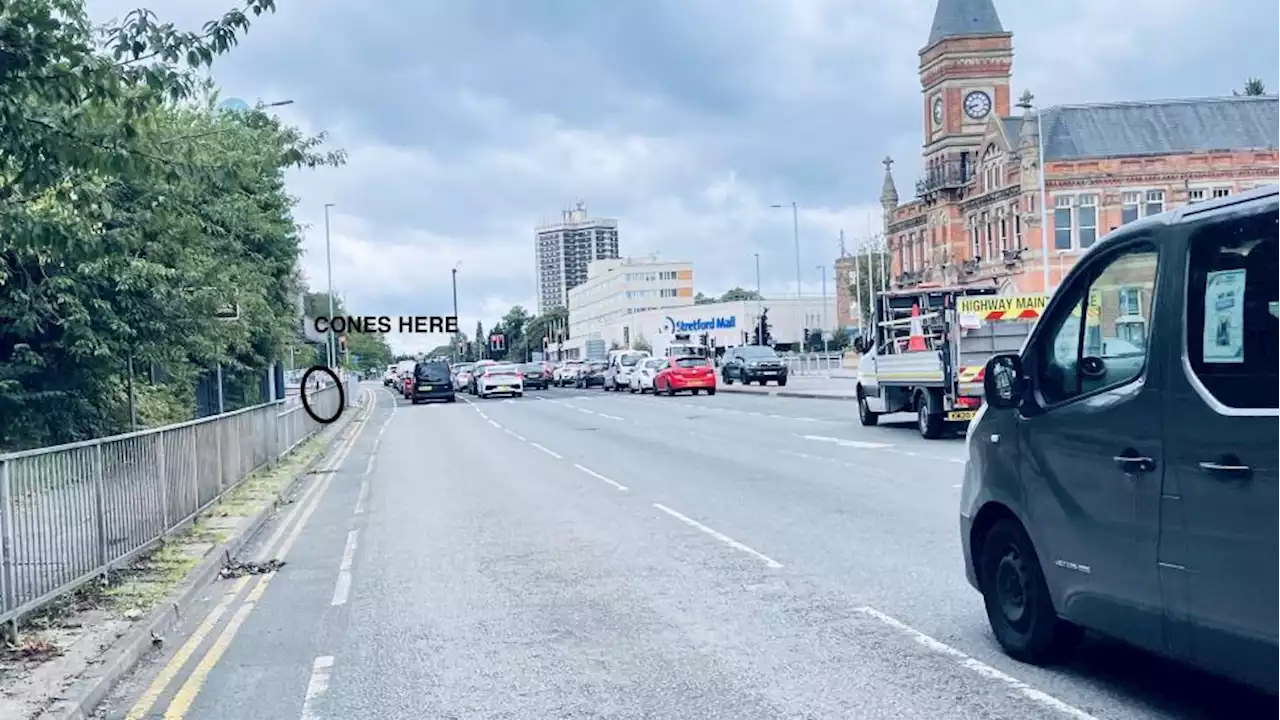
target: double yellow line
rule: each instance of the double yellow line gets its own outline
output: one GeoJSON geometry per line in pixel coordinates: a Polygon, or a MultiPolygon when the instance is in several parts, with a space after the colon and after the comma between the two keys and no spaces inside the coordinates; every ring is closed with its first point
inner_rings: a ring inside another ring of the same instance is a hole
{"type": "MultiPolygon", "coordinates": [[[[263,595],[275,573],[244,577],[236,579],[190,637],[166,664],[126,715],[126,720],[140,720],[147,715],[201,647],[245,588],[250,588],[242,603],[205,651],[171,699],[162,717],[166,720],[178,720],[186,716],[213,669],[230,646],[237,633],[263,595]]],[[[259,561],[272,557],[283,559],[298,539],[311,516],[315,511],[330,483],[334,471],[344,462],[367,423],[377,403],[377,394],[365,389],[362,394],[370,399],[338,448],[317,471],[322,477],[307,489],[262,548],[259,561]]]]}

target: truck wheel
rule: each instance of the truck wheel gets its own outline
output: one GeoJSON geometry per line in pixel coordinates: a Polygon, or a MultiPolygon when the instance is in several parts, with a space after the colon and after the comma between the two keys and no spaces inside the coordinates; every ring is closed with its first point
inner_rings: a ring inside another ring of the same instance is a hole
{"type": "Polygon", "coordinates": [[[1037,665],[1047,664],[1063,659],[1074,647],[1082,635],[1080,628],[1057,617],[1034,547],[1021,525],[1009,517],[996,522],[981,540],[976,561],[979,582],[989,623],[997,640],[1006,653],[1017,660],[1037,665]]]}
{"type": "Polygon", "coordinates": [[[877,426],[879,414],[870,410],[863,388],[860,386],[857,390],[857,396],[859,417],[860,425],[868,427],[877,426]]]}
{"type": "Polygon", "coordinates": [[[943,432],[944,424],[941,414],[934,413],[932,409],[933,403],[931,395],[927,393],[921,393],[917,401],[917,421],[920,434],[926,439],[938,439],[943,432]]]}

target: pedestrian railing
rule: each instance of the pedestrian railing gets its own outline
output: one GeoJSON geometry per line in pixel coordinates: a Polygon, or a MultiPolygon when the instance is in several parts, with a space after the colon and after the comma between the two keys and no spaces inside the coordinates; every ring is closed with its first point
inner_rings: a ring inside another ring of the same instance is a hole
{"type": "Polygon", "coordinates": [[[789,374],[798,375],[807,375],[827,373],[842,368],[844,360],[843,353],[835,352],[831,353],[819,353],[782,356],[787,365],[789,374]]]}
{"type": "MultiPolygon", "coordinates": [[[[255,471],[278,460],[323,427],[295,400],[276,401],[175,425],[60,446],[0,454],[0,623],[17,623],[20,618],[160,544],[163,538],[188,522],[255,471]]],[[[333,384],[307,396],[313,411],[321,418],[331,417],[339,410],[339,388],[333,384]]],[[[360,381],[353,377],[344,383],[346,404],[356,404],[360,381]]]]}

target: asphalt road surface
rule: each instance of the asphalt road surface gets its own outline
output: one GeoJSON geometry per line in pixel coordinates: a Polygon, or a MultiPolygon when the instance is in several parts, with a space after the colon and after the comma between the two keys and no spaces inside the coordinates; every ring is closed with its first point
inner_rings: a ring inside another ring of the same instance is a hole
{"type": "Polygon", "coordinates": [[[745,720],[783,718],[1275,718],[1276,700],[1109,643],[1092,640],[1072,665],[1044,670],[1012,662],[993,644],[978,595],[964,581],[957,534],[963,439],[923,441],[909,423],[861,429],[851,403],[738,395],[667,398],[587,391],[532,391],[524,397],[414,406],[379,388],[377,405],[334,473],[320,473],[258,541],[260,557],[285,557],[288,565],[273,575],[219,581],[182,632],[195,638],[176,637],[117,691],[101,715],[221,720],[318,718],[441,719],[660,718],[745,720]]]}

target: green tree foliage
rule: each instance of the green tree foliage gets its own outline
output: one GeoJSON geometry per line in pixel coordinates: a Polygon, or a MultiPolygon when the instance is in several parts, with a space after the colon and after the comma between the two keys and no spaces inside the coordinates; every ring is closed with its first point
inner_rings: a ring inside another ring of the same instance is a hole
{"type": "Polygon", "coordinates": [[[855,305],[854,315],[856,328],[870,321],[870,316],[874,309],[874,296],[885,287],[883,268],[889,268],[889,259],[886,253],[865,251],[855,257],[856,281],[845,272],[837,281],[846,283],[850,297],[855,305]]]}
{"type": "Polygon", "coordinates": [[[764,299],[761,295],[755,291],[745,289],[738,287],[734,287],[727,291],[719,298],[718,302],[722,302],[760,300],[764,299]]]}
{"type": "Polygon", "coordinates": [[[718,298],[708,297],[703,293],[699,292],[694,295],[694,304],[696,305],[711,304],[717,302],[718,298]]]}
{"type": "Polygon", "coordinates": [[[128,386],[131,366],[143,422],[182,419],[191,414],[195,379],[220,363],[226,376],[251,384],[296,336],[298,233],[290,217],[293,204],[284,187],[285,169],[341,164],[343,154],[322,151],[323,136],[307,137],[262,111],[216,113],[214,89],[195,74],[233,46],[252,16],[273,9],[273,0],[253,0],[193,33],[179,31],[144,9],[129,14],[122,23],[95,32],[80,0],[10,0],[0,4],[0,239],[0,448],[25,447],[84,439],[129,429],[128,386]],[[217,320],[214,311],[230,303],[239,307],[239,320],[217,320]]]}
{"type": "Polygon", "coordinates": [[[1266,95],[1266,89],[1265,84],[1261,78],[1249,78],[1246,82],[1244,86],[1243,92],[1237,91],[1233,91],[1234,95],[1238,96],[1242,95],[1247,96],[1262,96],[1266,95]]]}

